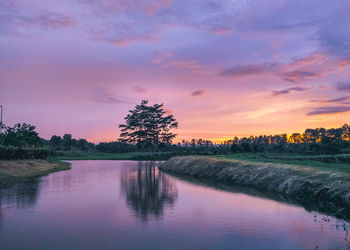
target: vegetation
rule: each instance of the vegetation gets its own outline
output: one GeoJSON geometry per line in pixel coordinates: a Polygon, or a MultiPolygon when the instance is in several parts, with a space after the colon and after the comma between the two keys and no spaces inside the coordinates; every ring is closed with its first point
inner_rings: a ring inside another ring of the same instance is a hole
{"type": "Polygon", "coordinates": [[[157,153],[151,152],[140,152],[118,153],[109,153],[91,152],[72,151],[68,152],[64,152],[60,155],[56,154],[56,155],[50,157],[51,160],[167,160],[172,157],[181,155],[183,154],[177,154],[173,152],[161,152],[157,153]]]}
{"type": "Polygon", "coordinates": [[[126,123],[118,126],[121,128],[120,141],[123,142],[134,144],[139,148],[144,149],[149,149],[152,151],[157,150],[161,147],[171,143],[171,141],[177,136],[169,131],[172,129],[178,127],[178,124],[173,116],[174,115],[166,115],[166,111],[162,108],[164,104],[155,104],[152,106],[148,106],[148,101],[144,100],[132,110],[130,110],[128,115],[124,118],[126,123]]]}
{"type": "Polygon", "coordinates": [[[244,153],[239,154],[229,155],[224,155],[214,156],[220,159],[235,160],[252,162],[265,163],[271,163],[292,165],[296,165],[314,168],[321,170],[331,170],[350,174],[349,162],[350,163],[350,154],[338,155],[304,155],[282,154],[277,153],[273,154],[266,154],[244,153]]]}
{"type": "Polygon", "coordinates": [[[49,150],[44,148],[22,148],[11,146],[0,146],[0,160],[9,160],[30,159],[47,159],[49,154],[49,150]]]}
{"type": "Polygon", "coordinates": [[[350,219],[350,170],[340,172],[331,168],[308,167],[288,164],[266,163],[239,160],[215,157],[201,156],[187,156],[183,157],[175,157],[164,163],[160,167],[161,170],[180,175],[196,178],[199,180],[211,181],[228,185],[239,185],[256,188],[260,190],[271,191],[286,195],[290,197],[306,207],[313,207],[317,206],[318,209],[329,212],[337,216],[350,219]]]}
{"type": "MultiPolygon", "coordinates": [[[[213,143],[212,141],[200,139],[193,139],[189,141],[184,140],[180,143],[176,144],[163,144],[157,147],[157,152],[172,152],[178,155],[228,155],[244,153],[274,154],[313,155],[327,155],[350,154],[350,143],[349,126],[346,124],[339,128],[326,129],[322,128],[314,129],[306,129],[303,134],[295,133],[290,136],[285,134],[279,135],[272,135],[254,136],[232,139],[219,144],[213,143]]],[[[95,147],[98,152],[109,153],[120,153],[144,151],[144,148],[140,148],[133,143],[112,142],[99,144],[95,147]]]]}
{"type": "Polygon", "coordinates": [[[125,124],[120,124],[121,132],[120,137],[117,141],[94,144],[82,138],[76,139],[70,134],[66,134],[62,137],[55,135],[49,140],[41,139],[35,130],[35,126],[24,123],[9,128],[0,123],[0,160],[19,159],[32,159],[37,158],[44,159],[48,157],[60,159],[167,159],[172,156],[181,155],[223,155],[238,157],[242,154],[252,154],[261,160],[285,160],[285,155],[289,155],[288,161],[302,160],[306,162],[312,156],[320,162],[348,162],[346,155],[350,154],[350,127],[345,123],[342,127],[329,129],[322,128],[312,129],[306,129],[304,133],[295,133],[289,136],[286,134],[253,136],[240,138],[236,137],[218,144],[208,140],[198,139],[193,139],[189,141],[184,140],[174,145],[171,141],[177,136],[170,131],[177,128],[178,124],[172,114],[167,116],[162,104],[148,105],[148,101],[144,100],[125,116],[125,124]],[[322,157],[322,155],[334,155],[334,157],[322,157]],[[309,158],[301,157],[303,155],[309,158]]]}
{"type": "Polygon", "coordinates": [[[51,162],[44,160],[19,160],[13,161],[0,161],[0,187],[4,185],[9,184],[15,181],[20,180],[36,177],[42,176],[54,172],[70,169],[69,163],[59,162],[51,162]]]}
{"type": "Polygon", "coordinates": [[[49,152],[49,150],[45,148],[41,148],[43,144],[41,139],[38,134],[35,130],[35,126],[29,124],[23,123],[23,124],[19,123],[14,125],[14,127],[7,127],[0,123],[0,160],[6,160],[29,159],[47,159],[49,152]]]}

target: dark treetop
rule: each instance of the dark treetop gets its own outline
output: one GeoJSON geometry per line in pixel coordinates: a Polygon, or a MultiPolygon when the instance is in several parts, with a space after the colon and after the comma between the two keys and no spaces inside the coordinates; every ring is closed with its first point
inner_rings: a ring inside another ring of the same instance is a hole
{"type": "Polygon", "coordinates": [[[166,115],[166,112],[163,108],[163,104],[147,105],[149,101],[143,100],[140,104],[135,106],[134,110],[129,110],[129,114],[125,118],[125,124],[118,125],[121,129],[120,140],[124,142],[133,143],[138,145],[147,147],[153,145],[166,144],[171,143],[172,139],[176,138],[176,134],[171,133],[170,130],[178,127],[178,124],[173,116],[174,115],[166,115]]]}

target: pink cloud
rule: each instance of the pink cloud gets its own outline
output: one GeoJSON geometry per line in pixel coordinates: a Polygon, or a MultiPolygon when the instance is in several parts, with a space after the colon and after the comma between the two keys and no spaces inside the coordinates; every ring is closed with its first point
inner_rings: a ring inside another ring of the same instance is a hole
{"type": "Polygon", "coordinates": [[[309,112],[308,114],[309,116],[316,115],[334,114],[339,113],[349,112],[350,110],[350,106],[326,106],[324,107],[314,108],[313,111],[309,112]]]}
{"type": "Polygon", "coordinates": [[[272,95],[275,96],[286,95],[291,93],[292,92],[300,92],[309,90],[309,88],[299,87],[293,87],[291,88],[290,88],[278,91],[273,91],[272,95]]]}
{"type": "Polygon", "coordinates": [[[191,93],[191,95],[195,97],[198,96],[204,95],[206,91],[204,90],[198,90],[191,93]]]}
{"type": "Polygon", "coordinates": [[[334,74],[341,72],[346,66],[350,64],[347,60],[333,59],[323,54],[315,53],[304,57],[296,58],[288,63],[264,63],[256,64],[240,65],[230,68],[225,69],[220,74],[224,76],[235,77],[241,77],[265,74],[274,74],[282,78],[283,80],[294,83],[299,83],[315,79],[319,79],[327,75],[334,74]]]}

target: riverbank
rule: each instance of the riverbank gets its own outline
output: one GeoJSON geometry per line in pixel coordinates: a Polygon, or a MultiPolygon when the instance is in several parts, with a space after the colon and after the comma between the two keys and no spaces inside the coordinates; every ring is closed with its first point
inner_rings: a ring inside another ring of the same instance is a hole
{"type": "Polygon", "coordinates": [[[350,212],[350,171],[339,171],[330,167],[323,166],[319,168],[312,166],[305,166],[285,164],[236,160],[223,157],[189,156],[183,157],[175,157],[166,162],[159,167],[162,171],[184,176],[193,177],[199,180],[203,180],[230,185],[240,185],[282,194],[295,200],[304,206],[315,206],[336,216],[348,219],[350,212]]]}
{"type": "Polygon", "coordinates": [[[61,152],[57,155],[48,157],[51,160],[57,161],[64,160],[134,160],[138,161],[153,160],[167,160],[174,156],[178,156],[180,154],[173,152],[141,152],[119,153],[109,153],[89,152],[85,152],[81,151],[77,152],[72,152],[66,151],[68,152],[61,152]]]}
{"type": "Polygon", "coordinates": [[[44,160],[16,160],[12,161],[0,161],[0,186],[6,185],[15,181],[42,176],[54,172],[70,169],[70,164],[63,162],[52,162],[44,160]]]}

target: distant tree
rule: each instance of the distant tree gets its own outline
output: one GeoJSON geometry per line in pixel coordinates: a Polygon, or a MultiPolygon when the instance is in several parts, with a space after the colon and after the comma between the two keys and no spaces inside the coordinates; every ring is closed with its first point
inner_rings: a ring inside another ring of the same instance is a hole
{"type": "Polygon", "coordinates": [[[3,145],[5,137],[5,134],[6,128],[5,124],[4,124],[0,122],[0,145],[3,145]]]}
{"type": "Polygon", "coordinates": [[[52,136],[50,140],[50,144],[56,149],[59,149],[61,147],[62,143],[62,138],[59,136],[53,135],[55,136],[52,136]]]}
{"type": "Polygon", "coordinates": [[[72,135],[70,134],[64,134],[62,141],[62,145],[64,150],[71,150],[72,146],[72,135]]]}
{"type": "Polygon", "coordinates": [[[318,131],[315,129],[306,129],[304,133],[304,141],[307,143],[316,143],[318,138],[318,131]]]}
{"type": "Polygon", "coordinates": [[[140,104],[135,106],[134,110],[129,110],[129,114],[125,118],[125,124],[118,125],[120,129],[121,127],[120,141],[135,144],[142,147],[149,148],[155,146],[159,146],[160,143],[164,143],[166,144],[171,143],[176,136],[176,134],[171,133],[170,130],[178,127],[178,124],[173,116],[174,115],[166,115],[166,112],[163,108],[163,104],[147,105],[149,101],[143,100],[140,104]]]}
{"type": "Polygon", "coordinates": [[[348,124],[344,124],[342,127],[342,139],[346,141],[350,141],[350,126],[348,124]]]}
{"type": "Polygon", "coordinates": [[[76,147],[80,150],[84,151],[88,151],[89,150],[89,146],[90,146],[88,141],[85,139],[80,139],[76,141],[76,147]]]}
{"type": "Polygon", "coordinates": [[[299,133],[294,133],[290,136],[289,141],[291,143],[297,143],[297,144],[305,142],[302,140],[304,140],[303,136],[299,133]]]}

